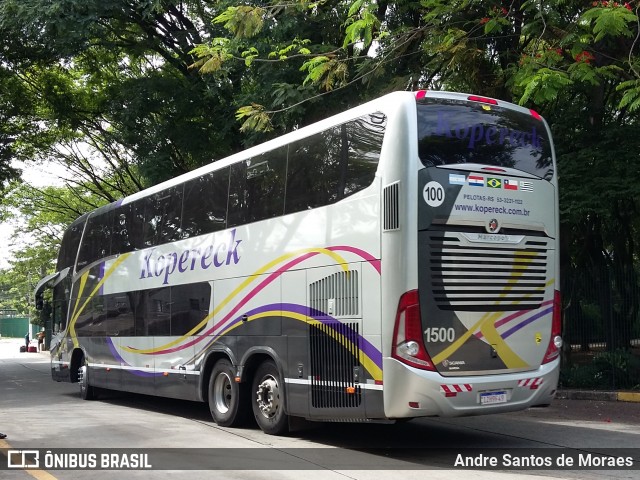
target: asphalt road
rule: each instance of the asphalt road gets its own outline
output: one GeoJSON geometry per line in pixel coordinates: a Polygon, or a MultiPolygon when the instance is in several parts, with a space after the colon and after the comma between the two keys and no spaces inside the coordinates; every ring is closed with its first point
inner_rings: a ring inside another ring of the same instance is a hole
{"type": "MultiPolygon", "coordinates": [[[[273,479],[275,470],[279,479],[367,479],[479,478],[503,479],[522,478],[640,478],[640,403],[558,400],[548,408],[510,414],[448,419],[419,419],[402,424],[310,424],[286,437],[267,436],[253,425],[237,429],[222,428],[213,423],[206,405],[116,392],[105,395],[98,401],[79,400],[77,385],[52,382],[47,353],[19,353],[20,340],[0,340],[0,431],[8,436],[0,442],[0,453],[6,455],[10,449],[39,450],[41,466],[48,449],[62,462],[72,454],[96,455],[98,464],[103,453],[115,453],[116,461],[123,462],[122,454],[151,455],[147,460],[157,469],[172,469],[173,478],[230,478],[273,479]],[[614,470],[587,470],[556,465],[560,454],[588,456],[599,452],[631,460],[632,466],[614,470]],[[498,460],[498,466],[485,469],[463,470],[457,461],[490,462],[492,457],[498,460]],[[535,464],[548,458],[553,462],[551,469],[535,464]],[[533,462],[533,468],[524,468],[514,462],[533,462]],[[502,457],[509,454],[509,466],[502,457]]],[[[111,478],[122,471],[84,471],[71,468],[7,469],[0,455],[0,478],[79,479],[111,478]]],[[[126,478],[156,478],[167,475],[165,470],[126,471],[126,478]]],[[[127,463],[143,458],[126,457],[127,463]]]]}

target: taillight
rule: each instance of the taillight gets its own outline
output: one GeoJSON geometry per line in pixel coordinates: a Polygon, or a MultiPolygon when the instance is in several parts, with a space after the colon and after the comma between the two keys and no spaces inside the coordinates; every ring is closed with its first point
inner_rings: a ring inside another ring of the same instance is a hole
{"type": "Polygon", "coordinates": [[[542,119],[541,115],[539,113],[532,109],[530,109],[530,114],[537,120],[541,121],[542,119]]]}
{"type": "Polygon", "coordinates": [[[392,357],[410,366],[421,369],[428,370],[436,370],[428,354],[424,345],[420,312],[419,297],[417,289],[405,293],[401,296],[397,310],[396,319],[394,330],[392,350],[392,357]]]}
{"type": "Polygon", "coordinates": [[[420,90],[416,92],[415,96],[417,100],[421,100],[421,99],[425,98],[427,92],[425,91],[427,90],[420,90]]]}
{"type": "Polygon", "coordinates": [[[484,103],[494,105],[498,105],[498,104],[497,100],[491,98],[471,95],[473,96],[468,96],[468,100],[471,101],[484,103]]]}
{"type": "Polygon", "coordinates": [[[543,364],[548,363],[558,358],[562,346],[561,329],[561,297],[559,291],[555,290],[554,293],[553,316],[552,321],[552,329],[551,336],[548,347],[542,362],[543,364]]]}

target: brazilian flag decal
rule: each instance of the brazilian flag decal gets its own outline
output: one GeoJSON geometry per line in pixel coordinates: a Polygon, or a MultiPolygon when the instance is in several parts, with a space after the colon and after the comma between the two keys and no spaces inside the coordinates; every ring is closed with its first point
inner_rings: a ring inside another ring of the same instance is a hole
{"type": "Polygon", "coordinates": [[[488,177],[487,182],[488,187],[493,188],[501,188],[502,186],[502,182],[500,179],[494,178],[489,178],[488,177]]]}

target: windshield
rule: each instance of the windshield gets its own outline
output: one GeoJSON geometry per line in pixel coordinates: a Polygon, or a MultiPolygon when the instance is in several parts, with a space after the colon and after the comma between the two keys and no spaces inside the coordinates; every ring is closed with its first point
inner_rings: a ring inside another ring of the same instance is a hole
{"type": "Polygon", "coordinates": [[[424,98],[418,102],[418,125],[419,155],[423,164],[428,167],[467,163],[474,163],[500,167],[514,168],[550,180],[554,174],[550,143],[544,123],[533,116],[514,110],[489,104],[447,99],[424,98]]]}

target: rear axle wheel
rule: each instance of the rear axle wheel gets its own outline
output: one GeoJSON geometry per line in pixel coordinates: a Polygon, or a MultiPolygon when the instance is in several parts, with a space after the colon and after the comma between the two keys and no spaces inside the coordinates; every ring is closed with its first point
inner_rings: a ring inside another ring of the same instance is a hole
{"type": "Polygon", "coordinates": [[[261,364],[258,368],[254,377],[252,385],[252,406],[255,418],[258,425],[266,434],[279,435],[288,432],[288,417],[285,412],[283,383],[275,363],[269,360],[261,364]]]}

